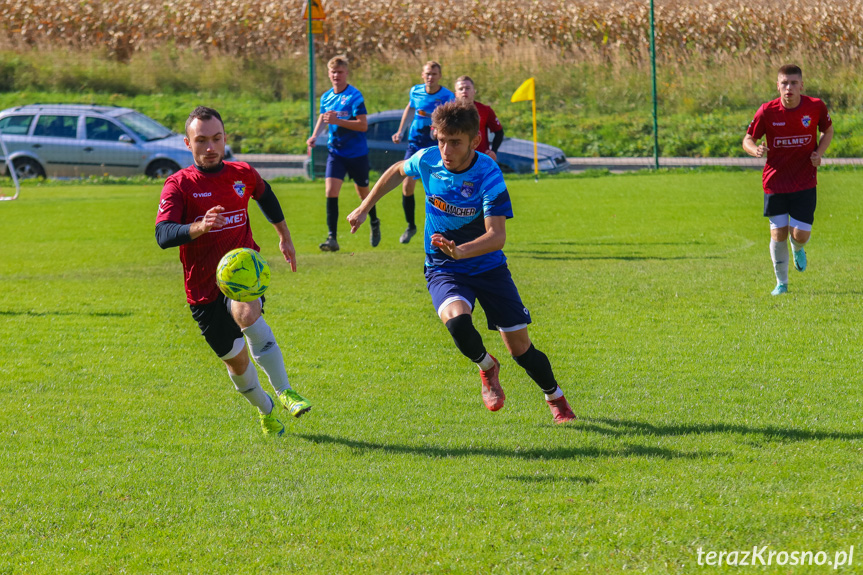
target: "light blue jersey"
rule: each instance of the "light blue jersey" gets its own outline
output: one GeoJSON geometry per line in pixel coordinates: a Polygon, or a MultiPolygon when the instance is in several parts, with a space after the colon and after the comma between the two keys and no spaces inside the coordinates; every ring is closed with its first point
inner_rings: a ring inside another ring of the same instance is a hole
{"type": "Polygon", "coordinates": [[[455,100],[455,95],[442,85],[435,94],[427,94],[424,84],[419,84],[412,87],[410,91],[410,105],[415,111],[408,135],[408,143],[413,145],[417,148],[424,148],[435,144],[435,140],[431,136],[432,114],[437,107],[445,103],[455,100]]]}
{"type": "Polygon", "coordinates": [[[436,232],[459,245],[473,240],[486,233],[485,217],[496,216],[513,217],[510,199],[502,173],[496,162],[485,154],[477,153],[470,167],[462,173],[452,173],[444,167],[439,148],[435,146],[421,150],[405,162],[404,171],[408,176],[421,178],[426,196],[425,238],[426,268],[433,270],[444,270],[471,275],[479,274],[503,265],[506,261],[503,251],[499,250],[471,258],[455,260],[431,244],[431,236],[436,232]]]}
{"type": "MultiPolygon", "coordinates": [[[[338,119],[353,120],[358,116],[367,114],[362,94],[354,87],[349,84],[343,92],[337,93],[332,88],[322,95],[320,99],[320,114],[330,111],[337,111],[338,119]]],[[[332,153],[345,158],[359,157],[368,154],[368,147],[365,133],[330,124],[328,140],[328,150],[332,153]]]]}

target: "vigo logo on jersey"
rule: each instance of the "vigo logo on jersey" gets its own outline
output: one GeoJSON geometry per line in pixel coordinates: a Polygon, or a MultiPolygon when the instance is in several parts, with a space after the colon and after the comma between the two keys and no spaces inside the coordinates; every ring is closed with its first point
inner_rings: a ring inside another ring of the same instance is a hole
{"type": "Polygon", "coordinates": [[[449,215],[460,217],[471,217],[477,214],[477,207],[460,207],[448,204],[446,201],[436,196],[430,196],[429,200],[437,209],[449,215]]]}
{"type": "MultiPolygon", "coordinates": [[[[225,212],[222,214],[225,218],[225,225],[221,228],[211,230],[211,233],[241,227],[246,224],[247,218],[247,214],[246,210],[236,210],[238,211],[225,212]]],[[[195,221],[202,221],[204,217],[203,215],[198,217],[195,221]]]]}
{"type": "Polygon", "coordinates": [[[791,148],[808,146],[812,142],[813,136],[811,135],[802,135],[796,136],[775,137],[773,144],[773,148],[791,148]]]}

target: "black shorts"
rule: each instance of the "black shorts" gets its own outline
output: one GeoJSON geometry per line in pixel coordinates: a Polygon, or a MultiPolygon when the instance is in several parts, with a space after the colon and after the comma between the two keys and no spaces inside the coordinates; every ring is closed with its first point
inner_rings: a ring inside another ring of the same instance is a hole
{"type": "Polygon", "coordinates": [[[814,223],[814,214],[816,207],[816,188],[812,188],[796,192],[783,194],[764,194],[764,217],[783,215],[787,214],[792,218],[798,221],[811,225],[814,223]]]}
{"type": "MultiPolygon", "coordinates": [[[[228,306],[228,299],[220,292],[218,298],[209,304],[195,305],[189,305],[194,320],[198,323],[201,333],[218,357],[222,357],[232,351],[236,339],[243,338],[243,332],[231,315],[228,306]]],[[[262,314],[264,299],[262,296],[262,314]]]]}

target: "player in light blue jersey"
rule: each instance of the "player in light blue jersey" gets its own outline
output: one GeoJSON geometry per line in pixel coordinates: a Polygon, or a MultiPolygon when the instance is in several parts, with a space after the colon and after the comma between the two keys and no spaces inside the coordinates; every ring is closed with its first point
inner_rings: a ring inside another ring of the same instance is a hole
{"type": "MultiPolygon", "coordinates": [[[[369,152],[366,137],[367,125],[367,112],[362,94],[358,89],[348,84],[349,69],[346,56],[337,56],[328,61],[328,74],[333,87],[320,97],[320,114],[314,130],[307,142],[310,151],[324,125],[328,126],[328,154],[325,178],[325,188],[328,237],[319,247],[323,251],[339,251],[339,245],[337,240],[338,198],[345,176],[351,176],[361,200],[369,194],[369,152]]],[[[380,242],[380,223],[374,210],[371,214],[371,226],[370,243],[375,248],[380,242]]]]}
{"type": "Polygon", "coordinates": [[[489,156],[475,151],[480,141],[478,112],[472,103],[456,101],[440,106],[434,111],[432,125],[437,134],[437,146],[421,150],[410,158],[395,164],[385,172],[359,207],[348,216],[352,233],[358,229],[376,203],[406,177],[421,178],[426,194],[425,245],[425,276],[435,309],[452,336],[458,350],[479,366],[483,400],[489,410],[496,411],[504,407],[505,395],[499,381],[500,363],[486,350],[481,336],[472,323],[472,312],[477,299],[485,312],[489,329],[499,332],[510,354],[542,390],[556,424],[574,420],[575,416],[555,378],[550,361],[530,340],[527,328],[531,318],[519,295],[508,269],[502,249],[506,239],[506,220],[513,217],[509,194],[499,167],[489,156]]]}
{"type": "MultiPolygon", "coordinates": [[[[455,96],[451,91],[439,84],[441,77],[441,67],[438,62],[430,61],[424,65],[422,74],[423,82],[412,87],[409,96],[409,103],[405,109],[397,133],[391,137],[396,144],[401,141],[407,119],[413,109],[414,115],[408,133],[408,147],[405,157],[406,161],[420,149],[437,145],[431,129],[433,111],[440,105],[454,100],[455,96]]],[[[416,181],[412,178],[406,178],[403,183],[403,208],[408,226],[399,241],[406,244],[416,234],[414,193],[416,181]]]]}

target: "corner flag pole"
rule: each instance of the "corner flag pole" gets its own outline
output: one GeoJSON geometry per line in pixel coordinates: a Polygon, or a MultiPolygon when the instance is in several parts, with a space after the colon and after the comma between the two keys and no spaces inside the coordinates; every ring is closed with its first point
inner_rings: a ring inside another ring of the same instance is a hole
{"type": "Polygon", "coordinates": [[[2,133],[0,133],[0,149],[2,149],[3,156],[16,190],[14,196],[4,196],[0,195],[0,201],[8,201],[15,200],[19,197],[20,191],[20,184],[17,173],[9,154],[8,150],[2,137],[2,133]]]}
{"type": "Polygon", "coordinates": [[[529,100],[532,102],[533,143],[534,145],[534,161],[535,181],[538,181],[538,149],[537,136],[536,107],[535,84],[535,78],[531,77],[523,83],[514,93],[511,98],[512,103],[529,100]]]}

